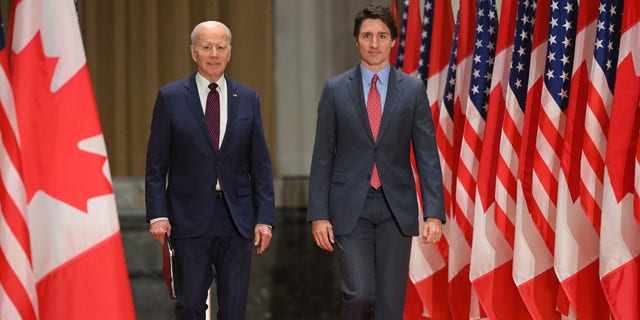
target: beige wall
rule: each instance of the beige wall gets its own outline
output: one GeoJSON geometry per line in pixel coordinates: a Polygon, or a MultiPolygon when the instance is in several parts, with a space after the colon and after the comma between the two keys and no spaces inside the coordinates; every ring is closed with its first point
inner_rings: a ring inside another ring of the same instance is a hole
{"type": "Polygon", "coordinates": [[[158,89],[165,84],[192,74],[195,67],[189,53],[189,35],[194,25],[205,20],[220,20],[231,28],[233,35],[232,57],[226,73],[228,77],[246,84],[257,90],[261,97],[265,130],[272,152],[275,152],[273,123],[274,105],[272,77],[273,70],[272,25],[272,2],[260,0],[224,1],[197,0],[164,1],[158,0],[87,0],[78,2],[80,21],[88,61],[108,151],[113,176],[143,175],[146,149],[154,100],[158,89]]]}
{"type": "MultiPolygon", "coordinates": [[[[265,130],[271,153],[275,177],[308,176],[315,131],[317,103],[326,78],[340,73],[356,65],[359,59],[352,37],[353,16],[370,2],[388,4],[389,0],[78,0],[80,24],[110,161],[113,176],[143,176],[144,172],[146,148],[153,105],[157,91],[163,84],[191,75],[195,68],[189,53],[189,35],[194,25],[204,20],[219,20],[227,24],[233,32],[233,49],[227,75],[256,89],[261,97],[265,130]]],[[[9,12],[9,0],[0,0],[5,20],[9,12]]]]}

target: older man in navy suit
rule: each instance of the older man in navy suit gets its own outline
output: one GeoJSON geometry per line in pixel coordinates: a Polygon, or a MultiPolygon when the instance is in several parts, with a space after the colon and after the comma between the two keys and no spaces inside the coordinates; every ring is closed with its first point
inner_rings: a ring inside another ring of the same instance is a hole
{"type": "Polygon", "coordinates": [[[402,319],[408,272],[411,237],[419,234],[419,215],[414,178],[410,158],[410,149],[413,145],[424,211],[425,224],[421,233],[423,242],[434,242],[440,239],[445,218],[441,173],[432,120],[424,83],[390,67],[389,54],[396,40],[397,32],[392,14],[388,6],[370,5],[356,15],[353,35],[361,56],[361,62],[357,67],[327,81],[319,103],[316,135],[310,175],[308,219],[312,224],[313,237],[319,247],[330,252],[337,248],[341,270],[342,320],[368,319],[387,320],[402,319]]]}
{"type": "Polygon", "coordinates": [[[207,292],[214,278],[214,266],[219,308],[217,319],[245,319],[252,244],[258,247],[256,253],[261,254],[269,246],[275,221],[274,192],[270,158],[264,135],[257,92],[224,76],[224,72],[231,55],[231,33],[228,27],[217,21],[207,21],[197,25],[191,35],[191,54],[198,67],[194,76],[167,85],[160,89],[155,104],[147,153],[146,174],[146,193],[147,219],[150,223],[150,234],[163,245],[165,234],[170,235],[175,249],[175,281],[177,297],[176,319],[205,319],[207,292]]]}

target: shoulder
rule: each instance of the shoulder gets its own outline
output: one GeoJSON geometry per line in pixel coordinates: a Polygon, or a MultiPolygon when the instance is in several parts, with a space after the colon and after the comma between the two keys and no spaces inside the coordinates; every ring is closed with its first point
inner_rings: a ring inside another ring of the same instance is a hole
{"type": "Polygon", "coordinates": [[[423,82],[422,80],[415,77],[407,74],[400,70],[398,70],[394,68],[393,67],[390,71],[390,79],[394,80],[401,85],[404,86],[412,88],[419,88],[422,84],[423,86],[423,82]]]}
{"type": "Polygon", "coordinates": [[[341,83],[347,81],[352,81],[356,79],[361,78],[359,67],[355,67],[355,68],[350,69],[338,75],[331,77],[327,79],[327,83],[341,83]]]}
{"type": "Polygon", "coordinates": [[[196,88],[195,79],[194,75],[190,75],[192,76],[186,78],[174,81],[165,85],[160,88],[160,92],[166,93],[181,92],[191,87],[196,88]]]}
{"type": "Polygon", "coordinates": [[[258,94],[256,90],[242,83],[226,78],[228,92],[234,92],[238,94],[247,95],[247,94],[252,95],[258,95],[258,94]]]}
{"type": "Polygon", "coordinates": [[[332,92],[336,90],[341,92],[344,90],[351,90],[348,88],[354,88],[354,85],[358,86],[361,81],[361,76],[359,66],[348,70],[338,75],[336,75],[327,79],[324,84],[324,93],[332,92]]]}

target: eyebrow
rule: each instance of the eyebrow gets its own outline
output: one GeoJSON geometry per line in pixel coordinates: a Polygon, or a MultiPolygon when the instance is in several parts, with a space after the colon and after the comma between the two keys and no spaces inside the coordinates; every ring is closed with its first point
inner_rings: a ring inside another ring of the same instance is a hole
{"type": "MultiPolygon", "coordinates": [[[[382,35],[390,35],[390,32],[388,32],[382,31],[384,32],[379,32],[375,34],[382,35]]],[[[360,35],[369,34],[374,34],[374,32],[366,31],[364,31],[360,33],[360,35]]]]}

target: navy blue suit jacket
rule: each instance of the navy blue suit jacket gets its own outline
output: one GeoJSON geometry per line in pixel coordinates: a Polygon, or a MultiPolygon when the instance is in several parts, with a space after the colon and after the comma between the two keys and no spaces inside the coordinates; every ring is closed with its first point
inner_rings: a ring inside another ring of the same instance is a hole
{"type": "Polygon", "coordinates": [[[327,80],[319,103],[316,133],[310,176],[308,214],[307,221],[329,219],[335,235],[344,235],[350,233],[360,216],[367,195],[374,162],[376,163],[386,199],[404,235],[418,235],[418,207],[415,183],[410,158],[410,147],[413,142],[425,218],[432,217],[445,221],[444,201],[442,186],[442,176],[431,113],[423,82],[391,68],[386,99],[377,139],[374,143],[364,100],[361,70],[359,66],[342,74],[327,80]]]}
{"type": "Polygon", "coordinates": [[[260,104],[257,92],[239,83],[226,79],[228,92],[228,120],[225,134],[219,152],[215,151],[206,124],[194,76],[167,85],[159,90],[154,108],[147,154],[145,185],[147,220],[167,216],[172,226],[172,237],[196,237],[202,235],[210,224],[214,209],[216,179],[219,179],[234,222],[242,236],[249,239],[253,238],[253,229],[256,223],[260,223],[275,226],[275,201],[270,157],[264,135],[260,111],[260,104]]]}

